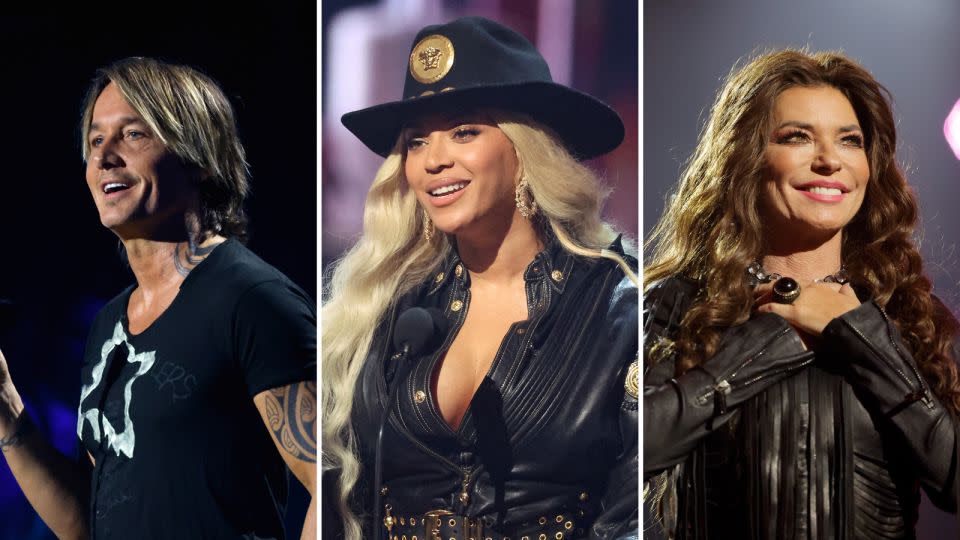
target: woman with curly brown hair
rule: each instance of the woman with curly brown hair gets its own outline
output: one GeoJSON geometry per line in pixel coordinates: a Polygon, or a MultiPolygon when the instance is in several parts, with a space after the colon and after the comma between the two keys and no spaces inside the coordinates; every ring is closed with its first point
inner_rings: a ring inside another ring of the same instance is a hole
{"type": "Polygon", "coordinates": [[[913,538],[921,485],[938,508],[956,510],[956,418],[960,397],[953,345],[958,323],[933,294],[911,235],[917,220],[917,202],[895,160],[895,124],[887,91],[862,67],[842,54],[784,51],[761,55],[730,75],[719,93],[699,143],[664,214],[650,238],[644,302],[644,474],[667,536],[679,538],[913,538]]]}

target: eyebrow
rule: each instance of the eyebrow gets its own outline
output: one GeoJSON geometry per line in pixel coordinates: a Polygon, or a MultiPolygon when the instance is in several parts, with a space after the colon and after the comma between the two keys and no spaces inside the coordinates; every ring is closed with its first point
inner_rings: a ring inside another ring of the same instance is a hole
{"type": "MultiPolygon", "coordinates": [[[[126,126],[135,123],[140,123],[145,125],[145,122],[142,118],[134,116],[125,116],[127,117],[122,117],[117,120],[116,123],[121,126],[126,126]]],[[[92,122],[89,127],[89,132],[98,131],[102,129],[99,123],[92,122]]]]}
{"type": "MultiPolygon", "coordinates": [[[[814,127],[812,124],[796,121],[786,121],[776,127],[777,130],[787,127],[796,127],[814,132],[814,127]]],[[[858,125],[854,124],[849,124],[838,128],[838,132],[842,133],[862,131],[858,125]]]]}

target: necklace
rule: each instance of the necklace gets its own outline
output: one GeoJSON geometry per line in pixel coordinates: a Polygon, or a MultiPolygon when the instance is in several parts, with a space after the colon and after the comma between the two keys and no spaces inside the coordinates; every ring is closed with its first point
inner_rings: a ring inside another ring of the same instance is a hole
{"type": "MultiPolygon", "coordinates": [[[[776,281],[782,278],[781,274],[767,272],[762,266],[759,261],[755,261],[746,268],[748,280],[750,281],[751,286],[755,286],[776,281]]],[[[828,275],[820,279],[815,280],[815,283],[825,282],[826,283],[832,283],[845,284],[849,282],[849,276],[845,268],[842,266],[836,273],[828,275]]]]}

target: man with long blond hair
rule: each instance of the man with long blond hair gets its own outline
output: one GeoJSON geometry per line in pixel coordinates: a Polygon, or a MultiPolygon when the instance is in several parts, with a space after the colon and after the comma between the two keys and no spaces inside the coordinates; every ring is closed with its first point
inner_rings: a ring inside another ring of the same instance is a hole
{"type": "MultiPolygon", "coordinates": [[[[282,538],[288,467],[313,495],[316,475],[316,312],[310,296],[243,246],[246,221],[242,206],[248,190],[248,171],[232,107],[216,82],[193,68],[146,58],[128,58],[99,69],[89,88],[82,113],[81,132],[87,184],[103,225],[117,236],[135,281],[99,311],[89,334],[82,369],[77,434],[85,453],[79,464],[63,456],[35,431],[11,377],[17,367],[0,356],[0,445],[8,465],[34,508],[58,537],[107,539],[282,538]]],[[[316,506],[310,505],[302,538],[316,537],[316,506]]]]}

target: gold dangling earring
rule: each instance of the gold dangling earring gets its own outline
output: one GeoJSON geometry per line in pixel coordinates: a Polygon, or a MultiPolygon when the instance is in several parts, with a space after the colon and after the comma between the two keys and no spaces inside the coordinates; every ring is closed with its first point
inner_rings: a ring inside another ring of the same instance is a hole
{"type": "Polygon", "coordinates": [[[538,207],[532,195],[529,190],[529,185],[526,177],[524,174],[516,186],[515,197],[516,207],[523,217],[528,219],[536,214],[538,207]],[[529,198],[529,204],[527,201],[529,198]]]}
{"type": "Polygon", "coordinates": [[[434,235],[435,228],[433,223],[426,211],[423,211],[423,226],[422,233],[425,240],[428,244],[432,239],[434,235]]]}

